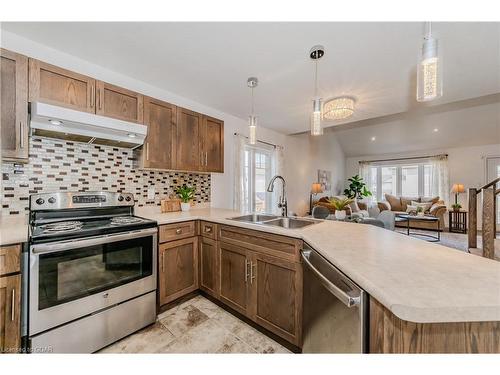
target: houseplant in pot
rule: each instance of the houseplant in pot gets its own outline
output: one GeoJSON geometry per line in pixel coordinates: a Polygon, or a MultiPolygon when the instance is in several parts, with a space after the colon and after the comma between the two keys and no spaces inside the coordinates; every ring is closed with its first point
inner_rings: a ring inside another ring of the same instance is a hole
{"type": "Polygon", "coordinates": [[[193,187],[189,187],[185,185],[179,187],[176,192],[177,194],[181,200],[181,210],[185,212],[185,211],[189,211],[190,207],[190,202],[194,197],[195,188],[193,187]]]}
{"type": "Polygon", "coordinates": [[[372,193],[367,189],[366,184],[363,179],[363,178],[358,175],[356,175],[348,179],[350,185],[344,191],[344,195],[351,199],[360,199],[372,196],[372,193]]]}
{"type": "Polygon", "coordinates": [[[340,199],[335,197],[329,200],[330,204],[335,208],[335,218],[338,220],[344,220],[346,217],[346,209],[349,205],[349,204],[353,202],[353,199],[349,198],[340,199]]]}
{"type": "Polygon", "coordinates": [[[463,207],[460,204],[456,203],[455,203],[450,206],[452,206],[452,210],[455,212],[461,211],[459,210],[463,207]]]}

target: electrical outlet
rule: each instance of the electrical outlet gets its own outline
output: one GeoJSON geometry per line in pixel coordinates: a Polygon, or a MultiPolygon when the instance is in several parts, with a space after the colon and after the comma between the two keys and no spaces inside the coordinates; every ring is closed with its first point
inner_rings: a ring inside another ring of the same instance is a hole
{"type": "Polygon", "coordinates": [[[155,198],[155,186],[153,185],[148,187],[148,200],[154,200],[155,198]]]}

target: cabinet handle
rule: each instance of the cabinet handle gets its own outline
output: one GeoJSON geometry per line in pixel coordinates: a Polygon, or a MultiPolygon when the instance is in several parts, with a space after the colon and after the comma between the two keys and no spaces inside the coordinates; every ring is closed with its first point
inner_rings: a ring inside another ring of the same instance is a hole
{"type": "Polygon", "coordinates": [[[208,160],[207,162],[208,156],[208,152],[205,152],[205,166],[208,166],[208,160]]]}
{"type": "Polygon", "coordinates": [[[99,90],[97,91],[98,97],[98,109],[100,110],[102,109],[101,90],[99,90]]]}
{"type": "Polygon", "coordinates": [[[24,128],[23,123],[21,120],[19,123],[20,131],[19,129],[20,139],[20,148],[23,149],[24,149],[24,128]]]}
{"type": "Polygon", "coordinates": [[[14,321],[15,319],[15,289],[12,289],[11,298],[11,321],[14,321]]]}
{"type": "Polygon", "coordinates": [[[91,107],[93,108],[95,105],[95,88],[94,84],[91,88],[91,107]]]}
{"type": "Polygon", "coordinates": [[[253,284],[253,280],[256,279],[256,275],[254,275],[254,266],[255,266],[257,265],[252,262],[250,262],[250,283],[253,284]]]}
{"type": "Polygon", "coordinates": [[[208,226],[205,227],[205,232],[208,233],[210,233],[212,230],[212,228],[208,226]]]}
{"type": "Polygon", "coordinates": [[[161,263],[161,268],[160,266],[161,272],[164,272],[164,254],[162,251],[160,259],[161,263]]]}
{"type": "Polygon", "coordinates": [[[248,279],[248,267],[249,263],[247,259],[245,259],[245,283],[247,283],[248,279]]]}
{"type": "Polygon", "coordinates": [[[176,231],[176,234],[181,234],[182,233],[182,229],[181,228],[177,228],[179,229],[176,229],[175,233],[176,231]]]}
{"type": "Polygon", "coordinates": [[[149,144],[147,141],[145,148],[146,146],[146,160],[149,160],[149,144]]]}

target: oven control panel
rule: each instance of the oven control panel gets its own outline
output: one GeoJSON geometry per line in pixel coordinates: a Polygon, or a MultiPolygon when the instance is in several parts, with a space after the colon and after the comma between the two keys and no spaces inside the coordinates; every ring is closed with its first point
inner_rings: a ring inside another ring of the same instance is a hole
{"type": "Polygon", "coordinates": [[[127,193],[105,192],[67,192],[51,193],[35,194],[30,196],[30,211],[49,210],[57,210],[73,208],[111,207],[122,206],[134,206],[134,199],[133,194],[127,193]]]}

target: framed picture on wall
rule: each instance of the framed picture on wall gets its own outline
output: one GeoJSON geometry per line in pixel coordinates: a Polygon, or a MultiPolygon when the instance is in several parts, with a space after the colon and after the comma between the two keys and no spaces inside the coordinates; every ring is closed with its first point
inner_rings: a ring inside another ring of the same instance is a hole
{"type": "Polygon", "coordinates": [[[323,191],[330,191],[332,186],[331,185],[331,175],[332,175],[331,171],[318,169],[318,182],[322,185],[323,191]]]}

